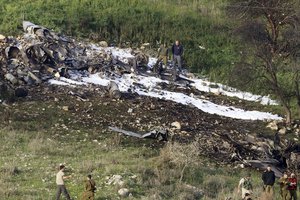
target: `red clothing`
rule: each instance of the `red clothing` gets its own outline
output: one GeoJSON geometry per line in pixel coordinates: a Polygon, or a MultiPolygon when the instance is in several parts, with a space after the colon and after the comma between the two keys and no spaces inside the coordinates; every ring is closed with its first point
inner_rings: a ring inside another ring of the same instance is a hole
{"type": "Polygon", "coordinates": [[[288,178],[288,185],[287,189],[290,190],[296,190],[297,188],[297,179],[295,178],[288,178]]]}

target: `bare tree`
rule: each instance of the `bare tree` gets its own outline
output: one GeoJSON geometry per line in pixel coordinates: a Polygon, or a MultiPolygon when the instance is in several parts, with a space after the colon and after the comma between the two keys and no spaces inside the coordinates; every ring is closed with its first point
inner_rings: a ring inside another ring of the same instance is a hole
{"type": "MultiPolygon", "coordinates": [[[[235,32],[242,40],[247,47],[247,58],[243,58],[243,65],[247,74],[240,70],[239,77],[243,77],[248,76],[250,71],[252,78],[263,80],[263,87],[277,97],[285,112],[286,116],[286,122],[290,124],[292,116],[290,102],[299,92],[299,66],[291,64],[299,51],[300,40],[298,36],[299,32],[299,21],[295,9],[296,0],[229,0],[228,13],[241,23],[235,32]]],[[[299,104],[300,106],[300,97],[299,104]]]]}

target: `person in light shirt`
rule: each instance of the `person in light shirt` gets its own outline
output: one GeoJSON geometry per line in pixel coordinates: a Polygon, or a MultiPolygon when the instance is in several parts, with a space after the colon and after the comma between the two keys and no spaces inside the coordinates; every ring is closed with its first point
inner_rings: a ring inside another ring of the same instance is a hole
{"type": "Polygon", "coordinates": [[[242,192],[242,199],[247,199],[251,198],[250,196],[252,193],[252,189],[253,189],[251,181],[251,174],[249,173],[247,173],[247,175],[239,181],[238,188],[238,193],[242,192]]]}
{"type": "Polygon", "coordinates": [[[62,192],[67,200],[71,200],[70,196],[65,186],[64,181],[66,179],[68,179],[72,177],[70,176],[65,176],[64,172],[65,168],[65,166],[64,165],[60,165],[59,170],[59,171],[56,175],[56,181],[57,187],[56,200],[59,200],[62,192]]]}

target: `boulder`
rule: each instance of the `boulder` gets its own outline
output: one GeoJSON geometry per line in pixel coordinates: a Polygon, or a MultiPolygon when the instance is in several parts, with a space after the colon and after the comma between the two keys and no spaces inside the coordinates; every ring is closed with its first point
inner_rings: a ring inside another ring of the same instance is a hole
{"type": "Polygon", "coordinates": [[[118,190],[118,194],[122,197],[126,197],[129,196],[129,189],[125,188],[122,188],[118,190]]]}
{"type": "Polygon", "coordinates": [[[278,132],[279,134],[284,135],[288,132],[287,131],[286,127],[281,128],[278,132]]]}
{"type": "Polygon", "coordinates": [[[6,38],[4,35],[0,34],[0,40],[5,40],[6,38]]]}
{"type": "Polygon", "coordinates": [[[271,129],[272,130],[276,130],[274,131],[278,130],[278,126],[276,121],[273,121],[269,123],[266,127],[271,129]]]}
{"type": "Polygon", "coordinates": [[[109,178],[108,176],[108,179],[107,184],[110,185],[118,185],[120,186],[124,184],[124,181],[122,179],[124,178],[120,175],[113,175],[113,176],[109,178]]]}
{"type": "Polygon", "coordinates": [[[175,129],[176,130],[181,130],[181,126],[180,122],[176,121],[172,123],[171,122],[171,127],[175,129]]]}
{"type": "Polygon", "coordinates": [[[99,44],[99,46],[104,47],[108,47],[108,43],[105,41],[100,41],[99,44]]]}

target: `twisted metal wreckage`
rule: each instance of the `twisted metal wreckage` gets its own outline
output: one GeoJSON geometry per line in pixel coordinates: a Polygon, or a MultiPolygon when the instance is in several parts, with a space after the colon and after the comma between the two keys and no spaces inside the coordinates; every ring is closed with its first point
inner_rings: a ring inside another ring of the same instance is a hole
{"type": "Polygon", "coordinates": [[[79,43],[74,40],[58,34],[46,28],[39,26],[27,21],[23,21],[23,27],[25,34],[21,37],[16,38],[10,37],[0,37],[0,50],[2,48],[0,60],[2,66],[1,71],[2,75],[13,85],[38,84],[51,78],[68,77],[68,70],[87,70],[91,73],[95,73],[101,71],[108,73],[121,73],[131,72],[132,68],[147,63],[149,58],[140,51],[133,51],[132,54],[136,56],[127,63],[123,63],[113,57],[110,53],[103,50],[95,51],[88,51],[93,53],[88,55],[87,54],[87,49],[92,47],[83,43],[79,43]]]}
{"type": "MultiPolygon", "coordinates": [[[[143,69],[148,65],[149,58],[146,54],[138,50],[132,50],[133,57],[124,62],[113,56],[111,52],[100,49],[96,51],[89,51],[93,46],[77,42],[73,39],[60,35],[49,29],[39,26],[27,21],[23,22],[24,35],[16,38],[0,36],[0,96],[11,88],[14,92],[15,96],[20,97],[28,95],[26,88],[31,85],[39,84],[53,78],[69,77],[68,70],[84,70],[90,73],[100,72],[107,76],[120,76],[125,73],[137,72],[144,73],[143,69]]],[[[230,162],[238,162],[248,166],[262,169],[271,164],[277,175],[280,176],[283,169],[287,167],[294,169],[299,169],[299,158],[300,146],[286,141],[273,140],[251,136],[236,137],[223,133],[215,133],[214,137],[204,134],[200,141],[203,146],[199,150],[209,156],[218,156],[224,163],[223,158],[230,162]],[[216,145],[209,145],[209,141],[213,140],[216,145]]],[[[164,130],[152,131],[143,135],[120,129],[116,127],[110,127],[111,130],[122,133],[129,136],[140,138],[154,138],[160,140],[168,140],[168,132],[164,130]]],[[[120,98],[121,94],[116,83],[112,82],[108,87],[108,91],[113,98],[120,98]]],[[[178,80],[191,81],[180,75],[175,78],[178,80]]],[[[103,47],[108,43],[102,42],[103,47]]],[[[173,72],[169,73],[173,76],[173,72]]],[[[150,75],[158,75],[154,73],[150,75]]]]}

